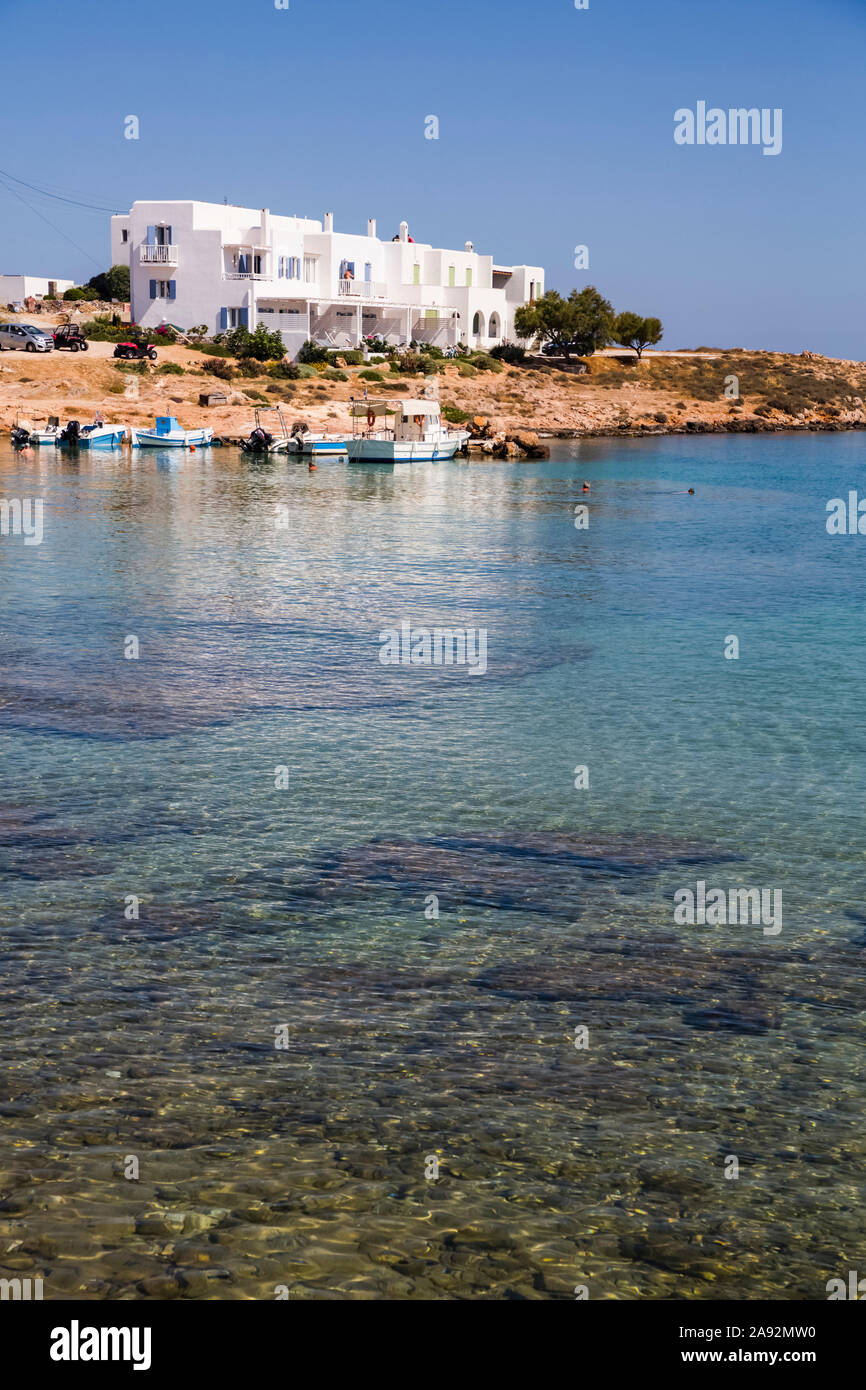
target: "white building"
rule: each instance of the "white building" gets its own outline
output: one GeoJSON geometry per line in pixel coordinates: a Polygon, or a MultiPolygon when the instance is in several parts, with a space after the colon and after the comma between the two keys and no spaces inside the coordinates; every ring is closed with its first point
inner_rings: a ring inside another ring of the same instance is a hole
{"type": "Polygon", "coordinates": [[[544,293],[544,271],[536,266],[499,267],[467,242],[461,251],[444,250],[412,240],[405,222],[394,240],[379,240],[374,220],[368,222],[366,235],[334,231],[332,213],[321,222],[232,206],[191,201],[135,202],[129,214],[111,218],[111,262],[130,264],[132,321],[149,328],[166,321],[184,329],[205,323],[210,334],[243,324],[252,330],[260,323],[280,331],[292,357],[307,338],[331,347],[353,347],[372,334],[396,344],[425,341],[441,346],[460,343],[484,349],[514,337],[514,310],[544,293]]]}
{"type": "Polygon", "coordinates": [[[57,298],[62,296],[65,290],[74,287],[74,280],[56,280],[34,276],[3,274],[0,277],[0,304],[23,302],[26,298],[39,297],[57,298]]]}

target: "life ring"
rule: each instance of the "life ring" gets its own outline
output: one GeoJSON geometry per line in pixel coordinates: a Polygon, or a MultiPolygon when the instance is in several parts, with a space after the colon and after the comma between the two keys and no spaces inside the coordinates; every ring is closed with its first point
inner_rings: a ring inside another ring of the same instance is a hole
{"type": "Polygon", "coordinates": [[[415,424],[420,430],[423,426],[424,419],[423,415],[415,415],[413,418],[415,424]]]}
{"type": "Polygon", "coordinates": [[[367,424],[370,429],[375,425],[376,417],[375,412],[371,407],[367,413],[367,424]]]}

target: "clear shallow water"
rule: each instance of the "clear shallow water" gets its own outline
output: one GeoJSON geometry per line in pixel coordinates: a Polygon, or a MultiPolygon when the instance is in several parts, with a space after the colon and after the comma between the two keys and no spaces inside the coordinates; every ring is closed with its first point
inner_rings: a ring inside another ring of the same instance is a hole
{"type": "Polygon", "coordinates": [[[43,1275],[46,1298],[271,1298],[280,1284],[294,1297],[568,1298],[581,1282],[594,1298],[825,1298],[825,1282],[856,1267],[864,1242],[862,812],[863,537],[827,537],[825,501],[858,485],[864,443],[842,436],[591,442],[559,447],[549,464],[438,464],[403,470],[251,463],[233,450],[135,458],[0,453],[0,496],[45,498],[43,545],[0,537],[0,856],[4,994],[0,1120],[0,1277],[43,1275]],[[415,624],[488,628],[488,673],[382,667],[377,634],[405,618],[415,624]],[[712,887],[765,886],[783,890],[784,928],[675,926],[672,894],[704,877],[712,887]],[[590,500],[590,530],[574,530],[573,506],[590,500]],[[126,635],[140,638],[140,660],[122,659],[126,635]],[[727,635],[740,637],[740,661],[723,659],[727,635]],[[141,898],[139,921],[124,920],[127,895],[141,898]],[[589,765],[590,787],[573,788],[578,764],[589,765]],[[424,917],[428,893],[439,895],[439,919],[424,917]],[[587,1052],[572,1043],[578,1025],[590,1028],[587,1052]],[[287,1025],[289,1049],[274,1049],[275,1028],[287,1025]],[[139,1180],[123,1177],[127,1155],[138,1158],[139,1180]],[[723,1177],[732,1153],[741,1177],[723,1177]]]}

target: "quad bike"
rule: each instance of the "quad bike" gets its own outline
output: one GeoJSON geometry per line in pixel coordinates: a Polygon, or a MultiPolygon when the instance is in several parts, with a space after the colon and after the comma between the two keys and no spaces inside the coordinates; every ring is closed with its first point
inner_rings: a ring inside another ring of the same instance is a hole
{"type": "Polygon", "coordinates": [[[128,360],[143,360],[147,358],[155,361],[157,357],[156,349],[145,343],[123,342],[117,344],[113,354],[114,358],[120,358],[128,360]]]}

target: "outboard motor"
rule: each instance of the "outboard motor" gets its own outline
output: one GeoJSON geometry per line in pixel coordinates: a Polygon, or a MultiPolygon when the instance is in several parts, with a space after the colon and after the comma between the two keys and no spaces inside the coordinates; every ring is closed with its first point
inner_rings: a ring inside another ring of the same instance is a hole
{"type": "Polygon", "coordinates": [[[26,429],[18,427],[11,430],[11,441],[13,446],[19,448],[27,446],[30,441],[30,432],[26,429]]]}
{"type": "Polygon", "coordinates": [[[266,453],[273,440],[273,436],[260,427],[256,427],[251,433],[250,437],[247,441],[243,441],[241,446],[244,451],[255,453],[266,453]]]}
{"type": "Polygon", "coordinates": [[[77,445],[79,441],[81,431],[79,422],[73,419],[69,421],[66,427],[59,435],[60,444],[77,445]]]}

